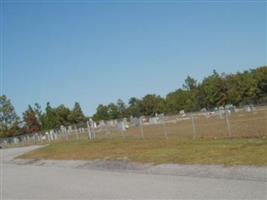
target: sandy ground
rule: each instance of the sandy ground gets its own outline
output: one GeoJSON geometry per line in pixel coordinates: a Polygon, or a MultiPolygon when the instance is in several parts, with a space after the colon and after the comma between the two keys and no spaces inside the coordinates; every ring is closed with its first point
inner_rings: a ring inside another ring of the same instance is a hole
{"type": "Polygon", "coordinates": [[[166,164],[156,166],[131,163],[127,160],[113,161],[55,161],[33,160],[14,160],[14,157],[40,147],[38,146],[31,146],[22,148],[6,149],[0,150],[1,160],[1,195],[2,199],[100,199],[267,199],[267,168],[249,167],[234,167],[226,168],[221,166],[183,165],[166,164]]]}

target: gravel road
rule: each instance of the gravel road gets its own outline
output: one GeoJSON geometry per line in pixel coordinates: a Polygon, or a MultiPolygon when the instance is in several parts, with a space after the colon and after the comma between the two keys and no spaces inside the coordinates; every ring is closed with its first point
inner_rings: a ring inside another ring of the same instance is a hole
{"type": "MultiPolygon", "coordinates": [[[[52,199],[56,200],[61,199],[267,199],[267,183],[265,179],[258,176],[267,170],[264,168],[255,171],[256,175],[246,177],[243,179],[238,176],[237,178],[231,177],[200,177],[197,173],[192,176],[186,176],[187,171],[180,176],[176,169],[177,174],[173,174],[174,166],[170,165],[152,168],[148,166],[135,171],[133,170],[129,171],[125,170],[114,171],[106,169],[98,170],[91,168],[94,163],[87,163],[79,162],[83,165],[77,165],[78,161],[68,162],[55,162],[51,164],[51,162],[34,162],[22,163],[14,162],[13,158],[20,154],[40,147],[34,146],[21,148],[0,150],[1,160],[1,182],[2,188],[1,196],[3,200],[10,199],[52,199]],[[170,174],[167,173],[169,167],[170,174]],[[155,174],[163,171],[164,173],[155,174]]],[[[253,173],[253,170],[249,169],[249,173],[253,173]]],[[[217,174],[219,168],[215,167],[217,174]]],[[[248,168],[243,169],[248,170],[248,168]]]]}

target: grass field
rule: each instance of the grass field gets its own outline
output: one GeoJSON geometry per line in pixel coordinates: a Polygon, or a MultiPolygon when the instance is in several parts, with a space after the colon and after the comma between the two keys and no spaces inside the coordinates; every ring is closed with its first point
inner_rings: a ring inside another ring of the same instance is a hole
{"type": "Polygon", "coordinates": [[[107,159],[113,160],[124,159],[126,158],[132,161],[143,163],[151,163],[155,164],[168,163],[193,164],[220,164],[228,166],[235,165],[244,165],[267,166],[267,139],[254,138],[250,139],[242,138],[244,139],[225,139],[213,140],[209,139],[187,140],[175,140],[153,139],[146,140],[126,139],[112,139],[108,140],[104,139],[91,142],[87,140],[75,140],[55,143],[22,156],[19,158],[30,159],[41,159],[64,160],[84,160],[107,159]]]}
{"type": "Polygon", "coordinates": [[[259,110],[250,113],[242,112],[232,113],[228,118],[210,117],[199,115],[194,115],[195,132],[194,132],[191,118],[181,119],[174,118],[174,123],[166,123],[154,125],[146,125],[142,127],[130,127],[126,132],[120,132],[114,128],[97,130],[95,141],[88,141],[86,133],[71,136],[66,140],[63,138],[43,148],[22,156],[20,158],[35,159],[77,160],[113,159],[113,160],[126,158],[134,162],[158,164],[163,163],[198,164],[246,165],[267,166],[267,114],[266,110],[259,110]]]}

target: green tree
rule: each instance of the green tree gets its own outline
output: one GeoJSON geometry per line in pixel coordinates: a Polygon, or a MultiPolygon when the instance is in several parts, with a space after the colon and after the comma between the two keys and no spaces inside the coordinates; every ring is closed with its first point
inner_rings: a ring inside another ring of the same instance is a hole
{"type": "Polygon", "coordinates": [[[9,99],[4,95],[0,96],[0,136],[3,137],[12,136],[18,133],[19,125],[19,118],[16,113],[14,108],[9,99]]]}
{"type": "Polygon", "coordinates": [[[201,107],[199,101],[200,92],[199,87],[197,80],[189,76],[185,79],[185,84],[183,85],[184,89],[186,89],[187,92],[183,95],[187,96],[187,98],[186,102],[184,106],[184,110],[187,111],[196,111],[200,109],[201,107]]]}
{"type": "Polygon", "coordinates": [[[262,66],[264,67],[260,67],[255,70],[253,70],[254,76],[256,80],[257,84],[256,102],[259,103],[267,103],[267,66],[262,66]]]}
{"type": "Polygon", "coordinates": [[[51,107],[49,101],[46,106],[45,112],[43,116],[43,130],[48,130],[57,128],[61,125],[58,123],[57,116],[55,109],[51,107]]]}
{"type": "Polygon", "coordinates": [[[192,91],[196,89],[197,89],[197,80],[196,80],[193,78],[189,76],[185,79],[185,83],[183,84],[183,88],[187,90],[188,91],[192,91]]]}
{"type": "Polygon", "coordinates": [[[201,102],[202,106],[208,108],[212,108],[216,106],[223,106],[228,102],[227,95],[227,90],[225,78],[224,76],[221,76],[214,70],[213,74],[204,79],[201,85],[200,93],[201,95],[201,102]]]}
{"type": "Polygon", "coordinates": [[[85,115],[84,115],[79,103],[77,102],[75,102],[74,107],[71,112],[69,116],[69,121],[72,123],[76,123],[85,122],[86,120],[86,119],[85,115]]]}
{"type": "Polygon", "coordinates": [[[257,100],[258,84],[257,81],[253,75],[254,74],[250,71],[245,71],[241,74],[240,75],[240,85],[239,90],[241,94],[241,104],[244,104],[255,103],[257,100]]]}
{"type": "Polygon", "coordinates": [[[57,118],[57,123],[60,125],[66,126],[71,125],[72,121],[71,116],[71,111],[70,109],[66,107],[62,104],[63,105],[58,106],[55,110],[57,118]]]}
{"type": "Polygon", "coordinates": [[[141,100],[137,98],[133,97],[129,99],[128,105],[129,105],[127,109],[128,116],[139,117],[141,116],[141,100]]]}
{"type": "Polygon", "coordinates": [[[95,121],[108,120],[110,119],[108,106],[107,106],[100,104],[97,108],[97,110],[93,117],[94,122],[95,121]]]}
{"type": "Polygon", "coordinates": [[[140,103],[140,109],[142,114],[144,115],[153,116],[157,113],[163,113],[165,110],[165,102],[163,98],[157,95],[153,94],[149,94],[144,97],[140,103]]]}
{"type": "Polygon", "coordinates": [[[235,75],[231,74],[227,76],[226,86],[227,88],[227,94],[229,103],[236,105],[239,105],[242,101],[243,96],[241,88],[241,76],[238,74],[235,75]]]}
{"type": "Polygon", "coordinates": [[[178,89],[177,91],[169,93],[166,98],[166,102],[168,113],[176,114],[177,113],[182,110],[189,111],[193,111],[197,109],[198,107],[197,99],[195,95],[191,92],[186,90],[178,89]]]}
{"type": "Polygon", "coordinates": [[[127,113],[126,110],[127,112],[126,104],[122,101],[124,100],[119,99],[117,102],[117,106],[119,115],[118,118],[122,118],[127,117],[127,113]]]}
{"type": "Polygon", "coordinates": [[[111,103],[107,106],[108,110],[108,115],[109,117],[107,118],[112,119],[118,119],[120,115],[119,109],[117,105],[113,103],[111,103]]]}

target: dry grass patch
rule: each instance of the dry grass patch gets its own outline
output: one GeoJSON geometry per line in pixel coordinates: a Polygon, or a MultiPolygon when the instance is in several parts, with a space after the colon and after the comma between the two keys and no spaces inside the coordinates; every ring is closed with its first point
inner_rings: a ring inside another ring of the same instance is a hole
{"type": "Polygon", "coordinates": [[[214,140],[208,139],[188,140],[168,139],[170,140],[158,139],[148,139],[142,140],[127,138],[125,140],[116,138],[108,140],[103,139],[90,142],[86,140],[72,141],[68,141],[52,144],[43,148],[34,151],[20,157],[20,158],[33,159],[71,160],[84,160],[107,159],[119,159],[127,157],[131,161],[143,163],[152,163],[156,164],[167,163],[194,164],[212,164],[235,165],[246,165],[267,166],[267,139],[261,138],[245,139],[247,138],[237,139],[224,139],[214,140]]]}

